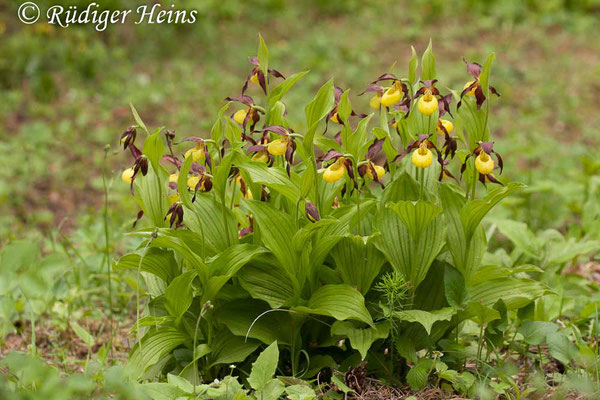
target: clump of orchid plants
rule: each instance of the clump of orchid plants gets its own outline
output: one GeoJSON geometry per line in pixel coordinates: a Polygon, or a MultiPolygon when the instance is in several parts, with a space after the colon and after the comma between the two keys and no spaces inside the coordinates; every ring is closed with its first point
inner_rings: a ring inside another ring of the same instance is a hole
{"type": "MultiPolygon", "coordinates": [[[[471,319],[497,297],[479,289],[448,304],[445,296],[429,296],[430,287],[444,291],[445,273],[468,286],[480,266],[486,243],[480,219],[499,201],[521,187],[517,184],[499,181],[504,162],[490,140],[488,123],[489,93],[498,93],[487,84],[493,55],[484,64],[466,63],[475,80],[466,84],[461,92],[443,89],[453,83],[439,83],[431,46],[423,54],[420,80],[417,76],[418,59],[414,50],[406,78],[391,70],[368,83],[363,114],[359,97],[352,100],[351,91],[336,86],[333,79],[324,84],[306,106],[303,121],[290,119],[284,96],[307,72],[285,76],[269,66],[268,51],[262,37],[256,56],[250,58],[253,67],[240,92],[227,96],[210,131],[176,140],[175,132],[160,128],[151,133],[132,106],[135,123],[120,138],[133,157],[133,166],[122,173],[144,215],[145,228],[134,233],[144,238],[144,251],[125,256],[117,265],[156,275],[148,305],[153,314],[142,317],[146,334],[133,349],[131,363],[143,379],[151,372],[205,379],[217,377],[225,364],[251,362],[259,345],[276,341],[288,350],[281,362],[293,377],[313,378],[310,362],[333,346],[332,361],[352,363],[376,353],[392,371],[405,358],[393,354],[404,336],[422,335],[428,341],[412,345],[416,351],[459,332],[464,319],[471,319]],[[143,349],[161,342],[157,357],[146,357],[143,349]],[[143,134],[145,138],[141,151],[135,143],[143,134]],[[358,350],[356,361],[342,360],[358,350]],[[390,302],[390,293],[403,293],[390,302]],[[484,185],[489,182],[500,185],[493,189],[484,185]],[[159,341],[163,334],[170,346],[159,341]],[[477,181],[484,184],[477,193],[477,181]],[[486,98],[488,107],[480,107],[486,98]]],[[[494,273],[477,278],[495,287],[494,273]]]]}

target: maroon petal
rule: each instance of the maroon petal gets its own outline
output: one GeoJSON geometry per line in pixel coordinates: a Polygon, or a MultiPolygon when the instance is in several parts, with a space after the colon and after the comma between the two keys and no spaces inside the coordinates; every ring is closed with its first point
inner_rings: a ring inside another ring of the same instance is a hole
{"type": "Polygon", "coordinates": [[[468,62],[463,56],[463,61],[465,62],[467,70],[467,72],[475,78],[478,79],[480,75],[482,70],[482,66],[478,63],[472,63],[468,62]]]}

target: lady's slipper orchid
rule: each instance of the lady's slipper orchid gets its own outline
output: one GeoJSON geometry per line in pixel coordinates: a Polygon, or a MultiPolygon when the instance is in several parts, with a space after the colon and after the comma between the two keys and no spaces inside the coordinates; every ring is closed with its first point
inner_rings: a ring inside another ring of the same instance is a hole
{"type": "Polygon", "coordinates": [[[496,156],[500,170],[502,174],[503,166],[503,161],[501,157],[493,148],[493,142],[479,142],[478,146],[472,153],[468,154],[461,168],[461,174],[465,171],[467,162],[470,157],[475,156],[475,167],[479,176],[479,181],[484,184],[489,181],[490,182],[502,185],[502,183],[497,180],[492,173],[495,168],[495,163],[492,157],[492,153],[496,156]]]}
{"type": "MultiPolygon", "coordinates": [[[[463,97],[466,95],[469,96],[475,96],[478,111],[486,99],[484,92],[479,80],[482,70],[482,66],[477,63],[471,63],[462,58],[466,65],[467,71],[472,77],[473,75],[474,80],[467,83],[464,87],[461,93],[459,102],[457,105],[457,110],[461,106],[463,97]]],[[[500,96],[499,92],[493,87],[494,86],[489,85],[489,91],[495,95],[500,96]]]]}
{"type": "Polygon", "coordinates": [[[266,134],[270,132],[274,133],[280,137],[267,144],[266,149],[269,154],[275,156],[284,156],[286,163],[286,171],[289,177],[290,175],[290,170],[296,148],[296,144],[293,137],[288,130],[281,126],[277,125],[272,125],[256,131],[259,132],[263,132],[266,134]]]}
{"type": "Polygon", "coordinates": [[[427,142],[422,142],[417,149],[414,150],[412,156],[412,163],[418,168],[427,168],[432,164],[433,160],[433,154],[431,150],[427,146],[427,142]]]}
{"type": "MultiPolygon", "coordinates": [[[[253,65],[253,69],[244,83],[242,90],[242,95],[244,95],[248,87],[249,82],[260,85],[262,89],[265,94],[267,93],[267,80],[264,73],[260,67],[259,62],[257,57],[250,57],[249,62],[253,65]]],[[[286,79],[279,71],[272,69],[268,69],[268,73],[273,76],[279,78],[286,79]]]]}

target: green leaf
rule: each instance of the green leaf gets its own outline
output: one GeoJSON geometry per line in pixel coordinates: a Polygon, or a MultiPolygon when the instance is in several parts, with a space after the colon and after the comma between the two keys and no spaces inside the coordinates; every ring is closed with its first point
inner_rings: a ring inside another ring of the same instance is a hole
{"type": "Polygon", "coordinates": [[[316,399],[316,394],[314,390],[310,386],[304,385],[293,385],[285,388],[285,392],[290,400],[311,400],[316,399]]]}
{"type": "Polygon", "coordinates": [[[541,296],[548,293],[548,289],[541,283],[530,279],[521,279],[509,277],[494,279],[475,284],[469,285],[470,299],[491,307],[500,299],[502,298],[509,310],[516,309],[524,306],[541,296]]]}
{"type": "Polygon", "coordinates": [[[143,149],[143,154],[146,155],[152,164],[154,170],[157,171],[160,169],[159,163],[161,159],[165,152],[165,146],[159,133],[154,133],[156,134],[149,135],[144,142],[143,149]]]}
{"type": "Polygon", "coordinates": [[[201,239],[198,235],[191,231],[165,228],[161,228],[154,231],[140,231],[131,233],[130,235],[144,237],[151,240],[150,246],[171,249],[181,256],[189,266],[197,271],[202,282],[205,282],[208,277],[208,270],[201,257],[191,249],[196,249],[201,247],[201,239]]]}
{"type": "Polygon", "coordinates": [[[269,61],[269,52],[266,44],[261,34],[259,32],[259,45],[257,51],[257,56],[260,67],[266,77],[268,75],[269,61]]]}
{"type": "MultiPolygon", "coordinates": [[[[441,217],[436,217],[440,210],[437,206],[424,202],[399,201],[398,208],[399,214],[389,208],[381,209],[375,221],[382,235],[376,241],[377,246],[386,256],[393,268],[404,275],[414,287],[418,287],[425,277],[432,263],[441,250],[444,244],[444,227],[441,217]]],[[[402,185],[397,188],[403,190],[409,188],[402,185]]],[[[402,191],[396,194],[401,195],[402,191]]],[[[404,179],[413,179],[409,177],[404,179]]]]}
{"type": "Polygon", "coordinates": [[[296,283],[277,263],[263,262],[253,262],[252,265],[248,265],[237,274],[241,286],[254,298],[266,301],[274,309],[293,302],[293,299],[297,298],[299,290],[296,283]]]}
{"type": "Polygon", "coordinates": [[[74,322],[70,322],[70,325],[73,330],[76,334],[86,345],[89,348],[93,347],[95,340],[93,336],[85,329],[78,324],[79,323],[72,321],[74,322]]]}
{"type": "Polygon", "coordinates": [[[488,88],[489,84],[489,78],[491,70],[492,65],[495,57],[495,53],[490,53],[487,58],[482,67],[482,70],[479,79],[482,88],[484,93],[489,100],[489,92],[488,88]]]}
{"type": "Polygon", "coordinates": [[[139,389],[153,400],[171,400],[181,398],[186,398],[191,394],[183,390],[178,386],[174,384],[166,383],[150,382],[139,386],[139,389]]]}
{"type": "Polygon", "coordinates": [[[230,302],[219,307],[218,311],[215,315],[217,320],[227,326],[232,333],[238,336],[256,339],[266,344],[270,344],[276,341],[281,345],[288,345],[292,343],[293,333],[295,330],[289,312],[285,310],[269,311],[273,310],[262,301],[250,299],[243,299],[230,302]]]}
{"type": "Polygon", "coordinates": [[[131,352],[129,364],[133,369],[134,376],[140,379],[148,368],[159,362],[162,358],[170,353],[177,347],[189,339],[187,335],[176,329],[171,327],[162,327],[148,332],[133,348],[131,352]]]}
{"type": "Polygon", "coordinates": [[[237,222],[231,210],[227,207],[223,207],[221,203],[213,195],[206,193],[202,193],[197,195],[194,203],[184,208],[184,224],[201,239],[200,245],[195,249],[205,256],[217,254],[223,252],[233,244],[237,242],[237,222]]]}
{"type": "Polygon", "coordinates": [[[262,184],[276,191],[290,200],[295,203],[301,196],[300,188],[290,179],[283,168],[275,167],[268,167],[265,163],[257,162],[245,162],[237,167],[248,174],[253,183],[257,183],[262,184]]]}
{"type": "Polygon", "coordinates": [[[450,265],[446,265],[444,275],[444,292],[449,305],[457,308],[463,305],[468,298],[468,293],[466,287],[464,278],[461,273],[450,265]]]}
{"type": "Polygon", "coordinates": [[[250,376],[248,378],[248,382],[254,390],[261,391],[273,378],[276,371],[279,358],[278,342],[273,342],[260,354],[252,365],[250,376]]]}
{"type": "Polygon", "coordinates": [[[547,342],[549,354],[553,357],[560,361],[563,365],[568,366],[573,359],[577,359],[579,355],[579,351],[577,347],[564,333],[560,332],[554,332],[546,335],[547,342]]]}
{"type": "Polygon", "coordinates": [[[140,205],[144,212],[144,216],[148,218],[154,227],[163,227],[166,225],[165,218],[169,205],[168,204],[166,186],[166,171],[159,165],[156,170],[151,163],[146,176],[139,174],[136,178],[134,185],[134,190],[137,198],[141,201],[140,205]]]}
{"type": "Polygon", "coordinates": [[[551,334],[558,332],[558,327],[555,323],[542,321],[524,321],[518,329],[518,333],[523,334],[523,339],[527,344],[532,345],[539,345],[546,341],[546,337],[551,334]]]}
{"type": "Polygon", "coordinates": [[[338,116],[342,122],[347,123],[349,118],[352,111],[352,108],[350,103],[349,96],[350,89],[346,89],[341,96],[338,105],[338,116]]]}
{"type": "Polygon", "coordinates": [[[505,236],[521,251],[530,257],[535,259],[539,259],[541,255],[541,246],[534,234],[525,223],[509,220],[500,220],[495,222],[500,232],[505,236]]]}
{"type": "Polygon", "coordinates": [[[474,318],[478,325],[483,325],[495,320],[497,320],[501,318],[499,311],[478,301],[472,301],[467,304],[465,312],[461,313],[462,319],[469,319],[474,318]]]}
{"type": "Polygon", "coordinates": [[[365,306],[363,296],[356,289],[344,284],[338,285],[325,285],[316,290],[308,302],[307,307],[295,307],[296,311],[328,316],[341,320],[345,320],[350,319],[364,322],[372,326],[374,326],[371,316],[365,306]]]}
{"type": "Polygon", "coordinates": [[[432,41],[430,38],[429,44],[422,57],[422,80],[431,80],[436,78],[435,58],[433,54],[432,45],[432,41]]]}
{"type": "Polygon", "coordinates": [[[330,253],[335,263],[336,269],[340,274],[344,283],[357,288],[364,296],[369,290],[373,281],[377,276],[386,260],[382,253],[374,246],[374,240],[353,235],[350,235],[340,240],[330,253]]]}
{"type": "Polygon", "coordinates": [[[211,131],[210,136],[213,141],[218,144],[223,137],[223,122],[222,118],[226,110],[228,109],[231,102],[229,102],[222,107],[221,107],[217,114],[217,118],[212,127],[211,126],[211,131]]]}
{"type": "Polygon", "coordinates": [[[139,254],[132,253],[122,257],[113,265],[113,270],[117,271],[126,270],[124,269],[136,270],[140,269],[140,271],[150,273],[165,281],[166,284],[170,283],[173,278],[179,274],[179,269],[174,257],[173,252],[157,248],[148,248],[143,258],[143,260],[139,254]]]}
{"type": "Polygon", "coordinates": [[[439,310],[431,311],[430,312],[421,310],[410,310],[398,311],[394,313],[396,317],[404,321],[411,322],[415,322],[420,324],[424,327],[428,334],[430,334],[434,323],[440,321],[449,321],[456,312],[456,309],[452,307],[447,307],[439,310]]]}
{"type": "Polygon", "coordinates": [[[442,211],[442,208],[430,202],[422,201],[400,201],[396,203],[393,203],[386,205],[390,208],[400,217],[400,219],[414,238],[418,238],[425,230],[429,225],[442,211]]]}
{"type": "Polygon", "coordinates": [[[280,101],[285,94],[305,75],[310,71],[304,71],[289,76],[282,82],[273,89],[270,94],[269,100],[270,104],[274,104],[278,101],[280,101]]]}
{"type": "Polygon", "coordinates": [[[406,377],[407,382],[413,391],[418,391],[424,389],[427,383],[432,365],[432,360],[426,359],[421,359],[415,366],[411,368],[406,377]]]}
{"type": "Polygon", "coordinates": [[[296,230],[296,226],[292,217],[285,213],[276,209],[270,204],[253,200],[244,200],[243,204],[254,216],[259,226],[260,230],[261,238],[264,244],[275,256],[281,264],[281,266],[287,273],[290,278],[301,283],[304,281],[304,275],[305,271],[300,271],[300,266],[297,254],[291,245],[296,230]]]}
{"type": "Polygon", "coordinates": [[[227,249],[228,250],[219,254],[209,262],[207,264],[212,276],[222,275],[233,276],[242,267],[256,257],[268,251],[265,248],[250,244],[236,244],[227,249]]]}
{"type": "Polygon", "coordinates": [[[169,314],[178,319],[185,313],[190,306],[193,300],[193,288],[192,284],[194,279],[196,276],[196,271],[192,270],[180,275],[173,279],[173,280],[167,288],[165,294],[165,307],[169,314]]]}
{"type": "Polygon", "coordinates": [[[244,337],[236,336],[232,335],[226,328],[222,330],[214,333],[212,340],[209,344],[209,346],[212,350],[208,356],[209,360],[209,367],[221,364],[230,364],[244,361],[244,360],[258,348],[259,342],[252,340],[246,341],[244,337]]]}
{"type": "Polygon", "coordinates": [[[490,191],[484,198],[470,201],[465,206],[460,213],[460,217],[465,229],[465,235],[467,242],[471,239],[481,221],[492,208],[502,200],[511,194],[523,189],[526,186],[520,183],[512,182],[505,186],[496,188],[490,191]]]}
{"type": "Polygon", "coordinates": [[[134,104],[130,103],[130,107],[135,120],[138,126],[142,128],[148,134],[149,134],[149,130],[148,129],[144,123],[139,115],[139,114],[136,109],[133,105],[134,104]]]}
{"type": "Polygon", "coordinates": [[[375,327],[359,328],[353,322],[337,321],[331,326],[331,334],[334,335],[344,336],[348,338],[351,346],[361,354],[362,360],[366,358],[368,351],[374,342],[379,339],[384,339],[388,337],[390,330],[390,324],[386,322],[375,325],[375,327]]]}
{"type": "Polygon", "coordinates": [[[418,57],[414,47],[412,46],[411,45],[411,50],[412,54],[411,58],[409,62],[408,79],[410,85],[413,85],[416,81],[416,70],[418,66],[418,57]]]}
{"type": "Polygon", "coordinates": [[[314,137],[318,124],[334,107],[334,83],[333,79],[331,79],[321,87],[312,101],[306,106],[305,111],[308,130],[303,140],[303,145],[307,153],[312,154],[314,137]]]}

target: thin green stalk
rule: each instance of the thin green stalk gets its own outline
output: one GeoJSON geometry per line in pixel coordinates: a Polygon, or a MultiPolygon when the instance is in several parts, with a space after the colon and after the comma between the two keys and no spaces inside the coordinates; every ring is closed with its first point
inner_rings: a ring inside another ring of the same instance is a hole
{"type": "Polygon", "coordinates": [[[112,353],[113,331],[113,323],[114,319],[112,301],[112,279],[111,274],[110,251],[109,218],[108,213],[109,195],[109,191],[106,177],[107,161],[107,156],[111,146],[105,146],[105,153],[103,173],[104,205],[103,220],[105,240],[105,254],[108,282],[108,292],[109,314],[110,315],[109,326],[110,334],[109,334],[111,346],[110,345],[110,350],[112,353]]]}
{"type": "Polygon", "coordinates": [[[200,313],[197,319],[195,328],[194,333],[193,351],[194,373],[194,380],[193,384],[194,390],[193,390],[195,395],[196,393],[197,382],[198,374],[198,370],[196,353],[197,351],[197,334],[199,327],[200,322],[202,318],[204,315],[206,309],[205,305],[208,303],[208,302],[203,305],[202,305],[200,313]]]}

